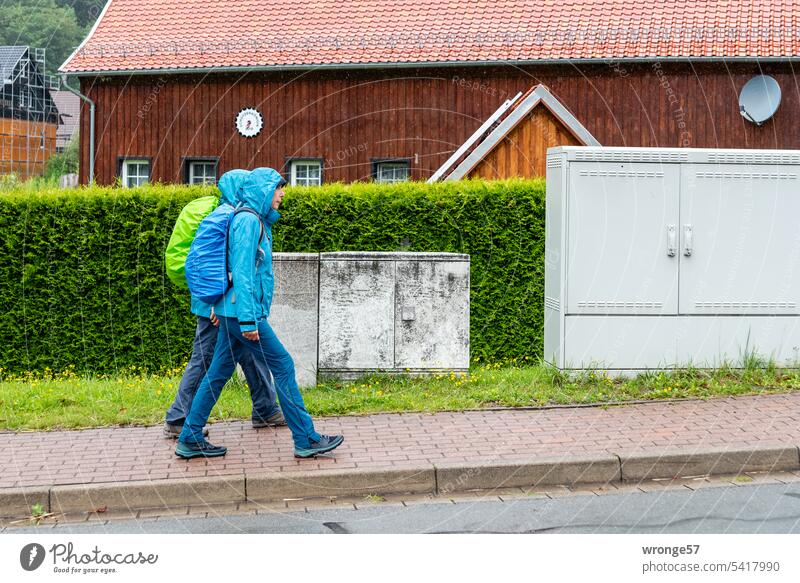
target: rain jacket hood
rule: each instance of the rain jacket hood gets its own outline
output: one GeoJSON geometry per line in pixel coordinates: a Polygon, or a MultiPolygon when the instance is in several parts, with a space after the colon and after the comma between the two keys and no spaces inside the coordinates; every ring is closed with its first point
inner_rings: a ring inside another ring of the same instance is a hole
{"type": "Polygon", "coordinates": [[[227,204],[235,207],[242,201],[242,189],[245,181],[250,174],[249,170],[237,169],[225,173],[219,178],[218,187],[221,193],[219,204],[227,204]]]}
{"type": "Polygon", "coordinates": [[[241,201],[243,205],[252,209],[259,213],[266,226],[270,226],[275,223],[280,216],[271,206],[274,194],[278,186],[284,182],[283,177],[275,170],[271,168],[257,168],[249,173],[243,183],[241,201]]]}

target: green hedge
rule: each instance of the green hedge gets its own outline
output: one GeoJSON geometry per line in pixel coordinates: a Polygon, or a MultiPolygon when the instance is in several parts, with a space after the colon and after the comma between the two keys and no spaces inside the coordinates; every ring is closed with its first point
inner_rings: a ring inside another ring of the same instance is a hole
{"type": "MultiPolygon", "coordinates": [[[[0,192],[0,237],[3,257],[0,263],[0,297],[4,309],[0,317],[1,367],[12,372],[75,369],[82,372],[111,373],[137,366],[156,372],[179,366],[189,357],[194,328],[187,293],[174,287],[164,274],[163,251],[178,213],[190,199],[210,193],[212,188],[180,186],[152,186],[129,190],[105,188],[0,192]]],[[[543,334],[544,182],[515,180],[496,182],[471,181],[438,184],[406,183],[395,185],[358,184],[288,189],[275,232],[275,251],[312,252],[347,250],[378,251],[445,251],[471,254],[471,356],[492,359],[541,355],[543,334]]]]}

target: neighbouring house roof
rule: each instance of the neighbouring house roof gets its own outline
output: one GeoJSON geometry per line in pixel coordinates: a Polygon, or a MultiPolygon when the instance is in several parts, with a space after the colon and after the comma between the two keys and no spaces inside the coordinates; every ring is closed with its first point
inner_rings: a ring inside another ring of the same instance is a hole
{"type": "Polygon", "coordinates": [[[326,66],[435,65],[454,63],[533,62],[626,59],[774,59],[800,56],[800,6],[797,0],[458,0],[435,2],[427,0],[319,0],[304,2],[293,0],[109,0],[95,27],[60,70],[71,73],[99,73],[220,68],[280,68],[326,66]]]}
{"type": "Polygon", "coordinates": [[[523,96],[517,96],[508,107],[502,110],[498,120],[485,129],[486,131],[472,136],[464,148],[456,151],[459,156],[454,155],[437,171],[429,182],[440,178],[450,181],[464,178],[490,153],[538,106],[546,108],[581,144],[589,146],[598,146],[602,145],[594,137],[575,117],[545,86],[540,84],[530,89],[523,96]],[[460,159],[461,161],[448,176],[449,170],[460,159]],[[484,139],[487,130],[489,132],[484,139]]]}
{"type": "Polygon", "coordinates": [[[45,73],[43,65],[44,51],[26,46],[0,46],[0,117],[7,119],[17,119],[31,121],[45,121],[49,123],[57,123],[57,111],[51,96],[52,90],[49,76],[45,73]]]}
{"type": "Polygon", "coordinates": [[[29,48],[25,46],[0,46],[0,84],[10,80],[15,68],[19,62],[26,54],[29,48]]]}
{"type": "Polygon", "coordinates": [[[51,94],[58,110],[60,121],[56,134],[56,147],[60,149],[66,146],[66,145],[75,133],[79,125],[80,119],[80,98],[76,95],[68,91],[51,91],[51,94]]]}

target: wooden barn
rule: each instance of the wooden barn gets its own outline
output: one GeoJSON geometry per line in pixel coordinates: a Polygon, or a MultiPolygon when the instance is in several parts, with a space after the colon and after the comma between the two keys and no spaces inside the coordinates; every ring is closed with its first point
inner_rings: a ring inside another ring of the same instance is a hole
{"type": "Polygon", "coordinates": [[[56,132],[59,121],[58,112],[50,92],[54,82],[45,72],[45,50],[30,48],[26,46],[0,46],[0,175],[12,173],[23,179],[42,174],[47,160],[56,149],[56,132]]]}
{"type": "Polygon", "coordinates": [[[92,31],[60,70],[80,78],[80,90],[94,106],[94,125],[87,101],[81,108],[81,179],[132,186],[146,182],[212,182],[223,172],[236,167],[271,166],[282,170],[294,184],[365,180],[392,181],[543,175],[545,149],[552,145],[583,143],[617,146],[800,148],[800,94],[794,72],[800,52],[795,2],[727,0],[458,0],[440,4],[417,0],[320,0],[312,3],[281,0],[223,0],[212,3],[195,0],[110,0],[92,31]],[[782,90],[776,115],[759,125],[740,114],[739,95],[744,85],[756,75],[770,75],[782,90]]]}

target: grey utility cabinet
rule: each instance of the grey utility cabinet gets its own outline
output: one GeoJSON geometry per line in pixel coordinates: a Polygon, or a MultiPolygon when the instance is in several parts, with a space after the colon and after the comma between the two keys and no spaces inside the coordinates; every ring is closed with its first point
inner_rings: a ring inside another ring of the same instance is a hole
{"type": "Polygon", "coordinates": [[[684,366],[713,367],[726,363],[739,366],[749,354],[772,359],[781,366],[795,365],[800,358],[800,151],[655,148],[558,147],[547,151],[545,310],[545,358],[562,369],[598,368],[614,371],[672,368],[684,366]]]}
{"type": "Polygon", "coordinates": [[[442,372],[467,372],[469,367],[470,260],[468,255],[441,253],[338,252],[334,253],[273,253],[275,287],[269,321],[276,334],[293,358],[297,381],[300,386],[315,386],[319,375],[343,378],[356,378],[366,373],[432,374],[442,372]]]}
{"type": "Polygon", "coordinates": [[[468,255],[445,253],[427,253],[337,252],[320,254],[319,295],[319,375],[343,378],[354,378],[370,372],[430,373],[440,371],[467,371],[469,367],[469,314],[470,264],[468,255]]]}
{"type": "Polygon", "coordinates": [[[273,253],[273,264],[275,283],[273,301],[269,317],[269,321],[280,340],[293,358],[297,382],[301,387],[315,386],[317,382],[319,296],[319,253],[273,253]]]}

